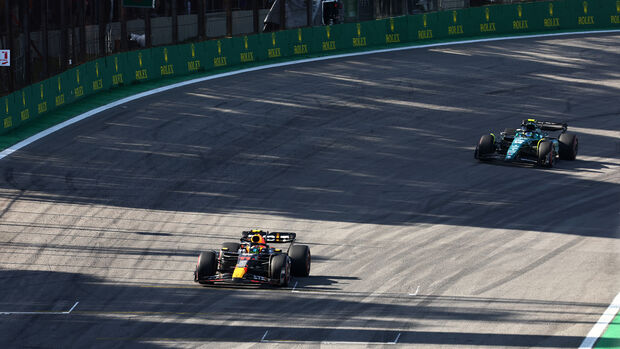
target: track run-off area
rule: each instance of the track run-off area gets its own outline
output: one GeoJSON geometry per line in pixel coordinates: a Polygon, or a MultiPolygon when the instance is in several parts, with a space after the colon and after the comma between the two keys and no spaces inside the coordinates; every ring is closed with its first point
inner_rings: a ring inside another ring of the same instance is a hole
{"type": "MultiPolygon", "coordinates": [[[[578,348],[620,290],[620,34],[601,33],[466,44],[388,52],[273,68],[188,85],[124,104],[62,129],[0,160],[0,343],[2,347],[148,348],[189,347],[284,347],[395,346],[461,348],[488,347],[578,348]],[[192,282],[198,253],[239,239],[241,231],[254,228],[298,232],[299,242],[310,246],[313,255],[311,277],[293,279],[289,288],[277,289],[202,287],[192,282]],[[569,132],[577,132],[580,143],[577,161],[560,161],[552,170],[525,165],[481,163],[473,159],[473,148],[482,134],[518,126],[526,118],[569,123],[569,132]]],[[[600,340],[597,347],[613,347],[617,342],[600,340]]]]}

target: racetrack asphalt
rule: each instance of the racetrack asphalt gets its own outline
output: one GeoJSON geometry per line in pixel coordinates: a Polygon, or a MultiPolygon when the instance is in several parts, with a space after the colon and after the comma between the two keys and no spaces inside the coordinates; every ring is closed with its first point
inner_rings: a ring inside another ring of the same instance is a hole
{"type": "Polygon", "coordinates": [[[355,345],[463,348],[492,347],[576,348],[620,289],[620,103],[620,34],[590,34],[427,48],[347,58],[270,69],[209,81],[168,91],[120,106],[57,132],[0,161],[0,344],[4,347],[147,347],[303,347],[355,345]],[[241,231],[253,228],[297,232],[301,242],[310,245],[313,256],[311,277],[294,279],[288,289],[260,289],[198,286],[191,281],[198,253],[238,239],[241,231]],[[581,142],[577,161],[560,161],[554,169],[508,164],[480,163],[473,159],[473,148],[482,134],[518,126],[522,118],[566,122],[581,142]]]}

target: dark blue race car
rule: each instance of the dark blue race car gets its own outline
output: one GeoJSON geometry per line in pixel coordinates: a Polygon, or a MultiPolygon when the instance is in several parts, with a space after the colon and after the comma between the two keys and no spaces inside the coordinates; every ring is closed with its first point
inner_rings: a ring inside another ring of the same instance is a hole
{"type": "Polygon", "coordinates": [[[559,123],[539,121],[532,119],[523,120],[520,129],[505,129],[498,138],[492,133],[482,136],[475,149],[474,157],[480,161],[496,160],[530,162],[540,166],[553,167],[556,159],[575,160],[578,152],[578,142],[577,135],[566,132],[568,127],[566,123],[559,123]],[[546,131],[556,131],[561,132],[555,138],[546,131]]]}

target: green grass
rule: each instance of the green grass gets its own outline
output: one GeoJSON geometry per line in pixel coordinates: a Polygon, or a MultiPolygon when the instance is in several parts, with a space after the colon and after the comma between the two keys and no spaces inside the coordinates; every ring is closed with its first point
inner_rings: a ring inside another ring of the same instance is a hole
{"type": "Polygon", "coordinates": [[[614,319],[609,325],[602,337],[600,337],[596,344],[594,348],[599,349],[604,349],[613,348],[617,349],[620,348],[620,313],[618,313],[614,319]]]}

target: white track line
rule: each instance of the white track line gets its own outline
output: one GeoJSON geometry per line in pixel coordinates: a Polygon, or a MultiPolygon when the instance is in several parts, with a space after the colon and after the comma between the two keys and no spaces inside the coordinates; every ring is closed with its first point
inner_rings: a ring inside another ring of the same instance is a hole
{"type": "Polygon", "coordinates": [[[613,320],[620,309],[620,292],[619,292],[605,311],[584,339],[579,348],[580,349],[591,349],[599,338],[605,331],[609,324],[613,320]]]}
{"type": "Polygon", "coordinates": [[[418,285],[416,289],[415,293],[409,293],[410,296],[417,296],[418,292],[419,292],[420,286],[418,285]]]}
{"type": "Polygon", "coordinates": [[[298,281],[296,281],[294,286],[293,287],[291,292],[297,292],[296,290],[297,284],[298,286],[298,281]]]}
{"type": "Polygon", "coordinates": [[[563,36],[579,34],[606,33],[620,32],[620,30],[597,30],[593,31],[584,31],[538,34],[478,39],[420,45],[411,45],[385,49],[381,49],[311,58],[265,65],[212,75],[165,86],[133,95],[86,112],[30,137],[0,152],[0,160],[8,156],[16,151],[33,143],[44,137],[73,124],[99,113],[129,102],[148,96],[176,88],[210,80],[256,71],[273,68],[326,60],[366,55],[380,53],[434,47],[474,43],[547,37],[563,36]]]}
{"type": "Polygon", "coordinates": [[[269,342],[264,338],[266,338],[268,334],[268,330],[267,329],[260,341],[261,342],[269,342]]]}
{"type": "Polygon", "coordinates": [[[76,302],[68,311],[60,312],[45,311],[23,312],[0,312],[0,315],[63,315],[70,314],[76,307],[79,303],[77,300],[76,302]]]}

